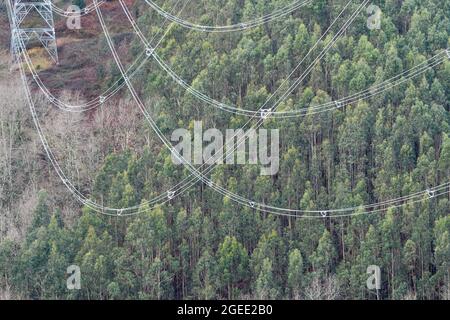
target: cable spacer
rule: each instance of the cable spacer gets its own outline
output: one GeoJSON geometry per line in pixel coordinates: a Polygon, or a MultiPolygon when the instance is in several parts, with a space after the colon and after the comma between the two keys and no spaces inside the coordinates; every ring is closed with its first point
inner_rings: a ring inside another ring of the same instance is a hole
{"type": "Polygon", "coordinates": [[[99,96],[99,100],[100,104],[103,104],[105,101],[106,100],[104,96],[99,96]]]}
{"type": "Polygon", "coordinates": [[[270,108],[268,109],[261,109],[261,113],[260,117],[263,119],[267,119],[271,114],[272,113],[272,109],[270,108]]]}
{"type": "Polygon", "coordinates": [[[145,53],[148,57],[152,56],[154,52],[154,48],[150,47],[147,47],[145,51],[145,53]]]}
{"type": "Polygon", "coordinates": [[[434,190],[428,189],[427,188],[426,193],[430,199],[435,197],[435,195],[436,191],[434,190]]]}
{"type": "Polygon", "coordinates": [[[167,191],[167,196],[169,200],[173,199],[175,194],[175,192],[173,191],[167,191]]]}
{"type": "Polygon", "coordinates": [[[322,217],[326,218],[327,216],[328,218],[328,211],[321,211],[320,213],[322,217]]]}

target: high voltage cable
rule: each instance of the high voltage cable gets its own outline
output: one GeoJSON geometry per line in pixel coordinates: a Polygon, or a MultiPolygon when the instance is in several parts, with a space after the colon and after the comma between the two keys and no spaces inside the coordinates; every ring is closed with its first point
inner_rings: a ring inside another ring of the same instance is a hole
{"type": "MultiPolygon", "coordinates": [[[[110,208],[101,207],[92,203],[89,199],[84,199],[79,197],[80,195],[81,194],[77,193],[77,190],[74,190],[75,193],[80,200],[81,201],[85,203],[88,207],[101,208],[102,210],[107,209],[109,210],[110,208]]],[[[45,140],[44,142],[43,140],[44,147],[45,147],[48,154],[52,156],[52,152],[51,151],[48,147],[48,145],[45,140]]],[[[127,210],[130,208],[125,208],[127,209],[110,209],[116,212],[123,212],[123,210],[127,210]]],[[[57,163],[56,162],[55,168],[58,172],[62,172],[62,171],[57,163]]],[[[62,177],[63,181],[67,186],[69,183],[68,179],[62,177]]],[[[26,53],[26,50],[23,50],[24,53],[26,53]]],[[[69,188],[71,185],[70,183],[69,188]]],[[[134,208],[137,207],[136,205],[134,208]]]]}
{"type": "MultiPolygon", "coordinates": [[[[69,112],[84,112],[99,107],[116,94],[119,90],[125,86],[122,76],[112,85],[97,97],[85,103],[78,105],[72,105],[64,102],[53,95],[43,83],[35,69],[31,60],[27,54],[25,57],[25,61],[36,83],[41,90],[50,102],[61,110],[69,112]]],[[[145,60],[138,65],[138,61],[146,55],[142,54],[130,65],[125,74],[131,78],[144,66],[145,60]]],[[[106,2],[102,0],[96,4],[90,4],[91,8],[88,12],[95,10],[95,6],[99,6],[106,2]]],[[[155,46],[156,49],[168,33],[168,29],[155,46]]],[[[175,6],[181,1],[178,0],[175,6]]],[[[56,7],[57,9],[62,10],[56,7]]],[[[164,23],[167,21],[167,18],[164,23]]],[[[153,41],[150,41],[151,44],[153,41]]],[[[157,34],[159,34],[159,30],[157,34]]]]}
{"type": "MultiPolygon", "coordinates": [[[[281,208],[269,206],[262,204],[257,204],[254,202],[242,197],[237,196],[234,194],[227,192],[227,190],[222,188],[225,191],[222,194],[227,196],[233,200],[237,201],[236,200],[233,196],[237,197],[238,198],[237,202],[244,204],[253,208],[256,206],[254,205],[269,207],[274,209],[277,210],[289,211],[294,212],[309,212],[305,210],[296,210],[281,208]],[[248,201],[250,202],[245,202],[248,201]]],[[[272,210],[269,210],[265,209],[265,211],[269,211],[273,213],[276,213],[272,210]]],[[[329,42],[329,46],[333,43],[335,42],[333,41],[329,42]]],[[[318,60],[316,58],[316,62],[322,58],[320,57],[319,56],[318,60]]],[[[317,211],[309,211],[312,212],[319,212],[317,211]]],[[[260,125],[263,124],[261,120],[260,125]]],[[[362,4],[363,7],[366,4],[362,4]]],[[[322,214],[325,211],[321,211],[322,214]]],[[[330,210],[328,211],[332,211],[334,210],[330,210]]],[[[314,63],[310,66],[311,67],[314,63]]],[[[335,39],[337,39],[336,36],[335,39]]],[[[325,50],[328,51],[328,50],[329,49],[325,50]]],[[[324,53],[322,56],[323,57],[324,53]]]]}
{"type": "MultiPolygon", "coordinates": [[[[275,118],[287,118],[315,114],[319,112],[323,112],[341,108],[349,104],[363,99],[367,99],[399,85],[410,79],[419,75],[431,68],[441,63],[444,58],[431,66],[425,66],[417,72],[411,73],[417,66],[381,83],[347,97],[342,98],[338,100],[325,103],[311,107],[294,110],[272,112],[271,116],[275,118]],[[407,78],[402,78],[399,76],[408,73],[407,78]],[[390,82],[396,80],[395,84],[390,82]],[[379,88],[383,85],[385,87],[379,88]]],[[[189,85],[180,77],[159,57],[155,51],[156,47],[151,47],[143,35],[125,4],[120,0],[120,4],[124,10],[127,17],[141,40],[147,46],[145,52],[147,56],[152,55],[158,63],[162,69],[166,71],[175,81],[196,97],[210,105],[225,111],[240,115],[250,116],[255,114],[254,111],[237,108],[217,101],[205,95],[189,85]]],[[[110,90],[114,85],[97,98],[88,103],[77,106],[66,104],[52,95],[42,82],[33,66],[32,74],[38,85],[51,102],[59,108],[65,111],[77,112],[86,111],[97,107],[102,104],[122,88],[126,84],[122,81],[117,88],[110,90]]],[[[125,74],[135,67],[136,63],[143,55],[142,53],[130,67],[125,74]]],[[[143,66],[143,62],[130,74],[131,78],[143,66]]],[[[442,52],[422,63],[430,62],[442,54],[442,52]]],[[[29,58],[25,60],[30,68],[32,64],[29,58]]],[[[295,72],[301,64],[299,64],[291,73],[295,72]]],[[[115,83],[118,84],[121,78],[115,83]]]]}
{"type": "MultiPolygon", "coordinates": [[[[175,156],[187,167],[190,172],[203,182],[206,183],[215,190],[222,194],[226,195],[233,200],[239,202],[243,197],[241,197],[222,188],[216,185],[201,174],[187,161],[180,155],[162,133],[151,116],[148,113],[144,105],[137,94],[133,86],[129,80],[125,78],[126,83],[129,90],[141,111],[142,112],[152,128],[164,144],[172,153],[175,156]]],[[[116,50],[115,50],[113,42],[110,36],[102,15],[101,11],[98,7],[96,10],[101,25],[112,54],[118,68],[123,75],[124,69],[116,50]]],[[[361,4],[360,6],[353,15],[351,19],[348,19],[337,35],[334,36],[333,40],[321,52],[328,51],[332,44],[336,41],[338,36],[344,31],[359,12],[363,8],[364,4],[361,4]]],[[[351,0],[330,26],[321,38],[326,34],[351,3],[351,0]]],[[[307,55],[304,59],[310,54],[315,46],[319,43],[321,39],[319,39],[314,47],[310,49],[307,55]]],[[[254,203],[250,200],[244,198],[245,204],[254,203]]],[[[172,196],[179,193],[172,189],[172,196]]],[[[238,145],[243,141],[239,141],[238,145]]]]}
{"type": "MultiPolygon", "coordinates": [[[[427,71],[427,70],[440,64],[445,59],[443,59],[429,66],[424,66],[417,72],[412,73],[418,66],[413,67],[413,68],[382,82],[350,96],[310,107],[293,110],[271,112],[271,117],[278,118],[288,118],[315,114],[341,108],[349,104],[380,94],[401,84],[427,71]],[[406,79],[399,76],[408,73],[406,79]],[[395,80],[396,82],[390,83],[395,80]]],[[[152,47],[143,35],[128,9],[122,0],[119,0],[122,7],[127,17],[141,41],[145,44],[146,48],[144,52],[147,57],[136,67],[137,61],[145,56],[142,52],[125,73],[131,78],[141,69],[149,56],[152,56],[161,68],[171,76],[174,81],[181,86],[188,92],[200,100],[219,109],[238,115],[249,116],[255,116],[255,112],[251,110],[247,110],[228,105],[220,102],[200,92],[191,86],[173,71],[159,56],[155,51],[157,46],[152,47]]],[[[86,103],[79,105],[70,105],[63,102],[50,93],[41,80],[34,67],[31,71],[39,87],[53,104],[64,111],[75,112],[81,112],[93,109],[103,104],[121,89],[125,84],[122,78],[118,80],[100,96],[86,103]]],[[[427,60],[421,63],[420,65],[427,63],[440,56],[442,52],[427,60]]],[[[29,57],[26,61],[29,67],[33,66],[29,57]]],[[[290,73],[293,74],[298,68],[300,64],[290,73]]],[[[98,6],[102,3],[98,1],[98,6]]],[[[93,8],[96,4],[91,4],[93,8]]]]}
{"type": "MultiPolygon", "coordinates": [[[[120,215],[123,209],[110,208],[98,205],[87,198],[76,189],[68,178],[67,178],[53,154],[53,153],[43,133],[34,105],[28,85],[25,72],[24,72],[22,64],[19,64],[21,76],[24,83],[26,96],[30,107],[31,114],[39,136],[48,157],[58,176],[66,186],[80,202],[93,210],[109,215],[120,215]]],[[[157,197],[152,202],[160,202],[156,205],[160,205],[169,201],[169,200],[165,194],[157,197]]],[[[21,51],[26,53],[26,49],[22,41],[20,41],[21,51]]],[[[137,213],[142,211],[139,208],[137,213]]],[[[18,59],[22,59],[21,54],[18,59]]],[[[15,25],[15,20],[12,21],[15,25]]]]}
{"type": "MultiPolygon", "coordinates": [[[[435,189],[438,190],[442,190],[440,189],[435,189]]],[[[89,203],[86,205],[89,206],[89,203]]],[[[403,199],[405,199],[404,196],[403,199]]],[[[429,189],[428,191],[430,191],[429,189]]],[[[433,192],[435,192],[434,190],[433,192]]],[[[440,195],[440,194],[439,193],[439,195],[440,195]]],[[[358,214],[359,214],[359,213],[358,212],[358,214]]]]}
{"type": "MultiPolygon", "coordinates": [[[[109,41],[111,41],[111,39],[108,39],[109,41]]],[[[123,72],[123,69],[120,70],[123,72]]],[[[127,79],[127,80],[129,80],[127,79]]],[[[127,81],[128,82],[128,81],[127,81]]],[[[89,203],[88,204],[89,204],[89,203]]]]}
{"type": "MultiPolygon", "coordinates": [[[[112,52],[115,59],[118,63],[119,68],[123,73],[123,65],[122,67],[120,61],[118,58],[117,54],[114,49],[112,52]]],[[[130,85],[129,81],[127,81],[127,85],[129,85],[129,88],[132,94],[136,99],[137,95],[135,92],[133,87],[131,86],[130,85]]],[[[105,36],[106,35],[108,42],[109,45],[112,45],[112,41],[107,32],[106,32],[105,36]]],[[[100,12],[97,13],[99,13],[99,17],[103,28],[105,25],[100,12]]],[[[158,133],[159,128],[155,128],[156,134],[157,132],[160,137],[160,138],[165,139],[158,133]]],[[[149,122],[152,124],[152,120],[150,116],[149,122]]],[[[169,145],[169,149],[171,149],[170,143],[169,145]]],[[[141,107],[142,103],[142,101],[140,104],[141,107]]],[[[148,115],[146,114],[145,114],[146,116],[148,115]]],[[[103,30],[106,31],[108,30],[103,30]]]]}
{"type": "MultiPolygon", "coordinates": [[[[48,98],[50,102],[59,108],[65,111],[74,112],[82,112],[90,110],[95,108],[101,105],[117,93],[125,84],[123,81],[123,78],[118,79],[115,83],[102,94],[86,103],[79,105],[72,105],[65,103],[51,94],[45,86],[36,71],[33,76],[38,83],[37,83],[40,88],[48,98]]],[[[145,57],[142,53],[133,63],[126,72],[127,76],[132,77],[137,73],[144,64],[145,63],[141,63],[135,70],[131,71],[135,66],[140,58],[145,57]]],[[[101,5],[105,1],[101,1],[89,5],[86,9],[87,13],[94,10],[101,5]]],[[[63,10],[55,6],[55,10],[58,12],[64,12],[63,10]]],[[[156,49],[156,45],[152,50],[156,49]]],[[[71,12],[69,16],[73,15],[71,12]]],[[[174,17],[173,15],[170,16],[174,17]]]]}
{"type": "MultiPolygon", "coordinates": [[[[43,83],[35,69],[32,62],[27,53],[26,52],[25,61],[29,69],[32,74],[33,78],[38,86],[51,103],[63,111],[72,112],[84,112],[98,107],[103,104],[117,93],[122,88],[125,86],[125,82],[123,81],[123,77],[119,78],[117,81],[101,94],[97,97],[89,101],[89,102],[78,105],[73,105],[65,103],[53,95],[43,83]]],[[[146,55],[142,54],[130,65],[126,72],[126,76],[132,78],[144,65],[146,61],[144,60],[138,65],[138,60],[146,55]]],[[[168,33],[170,29],[168,29],[154,47],[157,48],[168,33]]],[[[178,0],[175,6],[181,1],[178,0]]],[[[101,5],[99,1],[98,6],[101,5]]],[[[154,41],[150,41],[151,44],[154,41]]],[[[152,40],[156,37],[155,35],[152,40]]],[[[164,23],[167,21],[167,18],[164,23]]],[[[159,30],[157,34],[159,34],[159,30]]]]}
{"type": "MultiPolygon", "coordinates": [[[[100,210],[94,206],[92,206],[93,203],[82,195],[80,196],[78,192],[73,193],[73,190],[77,191],[70,182],[69,179],[64,179],[64,174],[60,168],[55,166],[54,159],[49,148],[44,143],[44,148],[58,175],[66,186],[81,203],[95,211],[96,211],[105,215],[116,216],[122,216],[122,210],[119,210],[115,213],[111,213],[110,211],[100,210]]],[[[22,66],[20,64],[20,71],[22,80],[25,88],[27,100],[29,104],[33,120],[38,129],[38,134],[39,132],[42,142],[42,139],[39,122],[34,107],[30,92],[28,86],[25,73],[22,66]]],[[[431,194],[436,198],[448,193],[448,191],[442,192],[443,189],[448,188],[450,184],[448,182],[447,184],[420,192],[429,196],[431,194]]],[[[390,205],[389,208],[399,207],[408,204],[412,204],[424,201],[427,198],[420,199],[416,199],[412,202],[405,202],[407,201],[411,201],[412,197],[402,197],[403,204],[395,206],[390,205]]],[[[153,206],[153,208],[165,204],[171,200],[165,197],[161,197],[161,202],[153,206]]],[[[148,211],[138,208],[138,210],[132,214],[138,214],[148,211]]],[[[361,215],[364,212],[357,212],[351,216],[361,215]]],[[[333,217],[346,216],[350,215],[333,215],[333,217]]],[[[304,216],[301,218],[313,218],[308,216],[304,216]]],[[[124,216],[132,215],[127,213],[124,216]]],[[[149,206],[149,210],[153,209],[149,206]]],[[[370,212],[374,214],[374,211],[370,212]]],[[[317,216],[313,217],[317,219],[317,216]]]]}
{"type": "MultiPolygon", "coordinates": [[[[447,51],[442,51],[431,58],[410,69],[380,83],[375,84],[367,89],[343,98],[311,107],[294,110],[271,112],[271,117],[278,118],[286,118],[302,116],[309,114],[315,114],[317,110],[323,112],[341,108],[347,105],[373,96],[395,87],[421,74],[445,61],[446,57],[439,57],[447,51]],[[418,70],[415,69],[422,65],[422,67],[418,70]],[[433,60],[440,58],[437,62],[433,60]],[[401,77],[406,74],[406,78],[401,77]],[[433,62],[431,65],[426,64],[433,62]],[[393,81],[397,82],[391,83],[393,81]]],[[[171,76],[174,81],[181,86],[188,92],[200,100],[212,106],[234,114],[248,116],[254,116],[256,111],[242,109],[222,103],[200,92],[190,85],[171,69],[161,58],[151,46],[143,34],[123,0],[119,0],[120,4],[132,26],[136,34],[146,48],[145,52],[153,57],[160,67],[171,76]]],[[[292,70],[291,75],[300,67],[301,63],[292,70]]]]}
{"type": "MultiPolygon", "coordinates": [[[[38,85],[43,92],[48,97],[49,101],[57,107],[65,111],[72,112],[84,112],[95,108],[101,105],[117,93],[125,84],[122,77],[119,79],[102,94],[86,103],[79,105],[72,105],[65,103],[51,94],[44,84],[35,70],[32,77],[36,79],[38,85]]],[[[144,56],[142,53],[133,63],[126,72],[127,76],[132,77],[137,73],[144,64],[143,62],[134,71],[133,69],[136,65],[138,60],[144,56]]],[[[88,5],[87,7],[83,9],[83,15],[91,12],[106,1],[102,1],[88,5]]],[[[67,17],[77,16],[76,14],[67,12],[53,5],[55,12],[56,12],[67,17]]],[[[26,59],[27,64],[29,65],[29,59],[26,59]]],[[[156,45],[153,49],[157,49],[156,45]]]]}
{"type": "MultiPolygon", "coordinates": [[[[432,192],[436,192],[442,190],[442,189],[443,188],[439,189],[435,188],[437,189],[431,189],[426,191],[432,192]]],[[[90,206],[91,201],[89,200],[87,200],[86,205],[89,206],[90,206]]],[[[407,197],[402,197],[402,201],[406,201],[407,197]]],[[[388,202],[390,203],[394,203],[395,199],[394,199],[390,201],[388,202]]],[[[436,194],[436,196],[441,195],[439,194],[444,194],[447,192],[436,194]]],[[[346,210],[344,209],[338,209],[341,211],[346,210]]],[[[27,84],[25,80],[25,84],[27,87],[27,84]]],[[[375,204],[371,206],[375,206],[378,204],[375,204]]],[[[66,185],[67,180],[66,183],[63,179],[63,183],[64,181],[66,185]]],[[[123,209],[118,209],[119,211],[123,209]]],[[[326,212],[332,212],[330,211],[332,210],[328,211],[326,212]]],[[[127,82],[128,84],[128,80],[127,78],[127,82]]],[[[305,217],[307,216],[302,216],[305,217]]],[[[316,217],[318,216],[313,216],[316,217]]],[[[318,210],[317,212],[319,212],[318,210]]],[[[321,212],[323,212],[322,210],[321,212]]],[[[374,212],[373,210],[372,212],[374,212]]]]}
{"type": "MultiPolygon", "coordinates": [[[[83,112],[97,107],[101,105],[116,93],[123,87],[124,83],[118,83],[124,79],[120,79],[102,95],[84,104],[76,106],[77,105],[67,105],[49,93],[47,89],[43,92],[48,96],[50,101],[56,106],[66,111],[73,112],[83,112]],[[118,86],[115,89],[111,90],[114,86],[118,86]]],[[[271,14],[258,18],[247,23],[242,23],[238,24],[239,30],[243,30],[260,25],[260,24],[268,22],[274,19],[279,18],[296,10],[303,6],[310,4],[311,0],[304,1],[297,1],[281,9],[276,10],[271,14]]],[[[54,12],[61,16],[68,17],[77,17],[86,15],[93,11],[98,7],[102,5],[106,1],[102,0],[101,1],[92,3],[79,11],[81,12],[69,12],[60,8],[53,4],[52,5],[54,12]]],[[[165,16],[166,20],[171,19],[181,20],[177,17],[165,11],[164,12],[163,16],[165,16]]],[[[223,30],[222,32],[231,31],[223,29],[225,27],[217,27],[223,30]]],[[[39,77],[35,78],[40,81],[39,77]]],[[[134,76],[135,72],[131,74],[134,76]]],[[[140,69],[136,69],[137,72],[140,69]]],[[[42,81],[40,85],[43,85],[42,81]]]]}
{"type": "Polygon", "coordinates": [[[235,24],[229,25],[219,26],[201,25],[193,23],[172,15],[168,12],[167,12],[151,0],[145,0],[145,2],[162,16],[175,23],[185,28],[198,31],[207,32],[223,33],[226,32],[241,31],[256,27],[263,24],[267,23],[273,20],[278,19],[287,15],[293,12],[306,5],[311,4],[311,0],[301,1],[295,1],[289,5],[282,8],[276,10],[271,13],[252,20],[235,24]]]}
{"type": "MultiPolygon", "coordinates": [[[[168,149],[172,151],[177,158],[183,162],[192,174],[197,175],[203,182],[207,181],[206,183],[215,190],[237,202],[241,202],[237,199],[232,196],[238,196],[230,192],[224,193],[220,192],[220,187],[214,185],[214,183],[203,176],[198,174],[198,171],[194,168],[184,159],[178,153],[170,144],[161,133],[158,127],[154,125],[154,120],[146,112],[145,108],[136,93],[131,83],[127,80],[127,86],[141,109],[154,130],[168,149]]],[[[116,63],[121,71],[123,73],[123,67],[111,40],[100,10],[96,10],[99,16],[99,19],[116,63]]],[[[316,215],[308,217],[313,218],[322,217],[327,217],[330,213],[335,211],[340,212],[346,211],[348,209],[336,209],[338,210],[314,211],[308,211],[310,212],[316,212],[321,214],[320,216],[316,215]],[[323,213],[327,213],[324,216],[323,213]]],[[[299,216],[296,214],[290,214],[280,213],[273,210],[264,209],[258,206],[258,210],[263,211],[270,212],[281,215],[287,215],[299,217],[307,217],[306,215],[299,216]]],[[[276,210],[279,210],[295,212],[300,212],[300,210],[296,210],[274,207],[270,207],[276,210]]],[[[339,214],[332,217],[353,215],[355,214],[339,214]]],[[[250,207],[255,208],[256,202],[250,202],[250,207]]],[[[432,192],[434,196],[437,190],[430,191],[430,189],[426,192],[432,192]]],[[[370,212],[384,211],[384,209],[380,209],[378,210],[373,210],[370,212]]],[[[371,205],[371,207],[376,207],[376,205],[371,205]]],[[[247,202],[242,203],[246,206],[247,202]]],[[[302,212],[308,212],[303,209],[302,212]]],[[[246,202],[249,200],[244,198],[246,202]]],[[[445,194],[445,192],[438,194],[445,194]]]]}
{"type": "MultiPolygon", "coordinates": [[[[445,54],[449,52],[449,48],[426,60],[410,69],[380,83],[377,83],[366,89],[346,97],[335,100],[310,107],[293,110],[271,112],[271,117],[276,118],[286,118],[299,117],[339,109],[356,102],[368,99],[400,85],[439,65],[446,60],[445,54]],[[401,75],[406,75],[405,79],[401,75]]],[[[55,97],[42,82],[29,56],[25,55],[25,60],[32,76],[38,86],[50,102],[63,111],[72,112],[84,112],[95,108],[103,104],[118,92],[125,85],[124,81],[119,84],[120,78],[117,82],[117,87],[111,90],[112,87],[107,90],[107,94],[99,96],[88,103],[80,105],[70,105],[55,97]]],[[[247,116],[253,116],[255,111],[240,109],[217,101],[201,93],[194,88],[188,85],[182,80],[176,81],[190,93],[202,101],[221,110],[238,115],[247,116]]],[[[131,72],[127,71],[128,77],[131,78],[142,68],[146,61],[142,61],[138,68],[133,65],[127,70],[135,69],[131,72]]],[[[163,62],[155,52],[154,57],[160,66],[165,67],[163,62]]],[[[176,75],[171,71],[165,70],[174,78],[176,75]]],[[[264,115],[255,115],[259,117],[264,115]]]]}

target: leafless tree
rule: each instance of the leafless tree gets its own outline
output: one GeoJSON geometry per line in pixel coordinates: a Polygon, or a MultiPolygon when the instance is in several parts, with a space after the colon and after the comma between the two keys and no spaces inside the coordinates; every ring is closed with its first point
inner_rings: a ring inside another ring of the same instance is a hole
{"type": "MultiPolygon", "coordinates": [[[[26,152],[18,143],[22,138],[23,130],[23,122],[27,120],[25,99],[24,98],[21,83],[17,77],[10,76],[7,68],[0,70],[0,172],[0,240],[6,235],[15,221],[14,212],[11,205],[14,201],[18,186],[21,184],[23,177],[20,170],[22,157],[26,152]]],[[[8,59],[6,53],[0,53],[0,59],[3,65],[8,65],[3,63],[8,59]]]]}
{"type": "Polygon", "coordinates": [[[338,281],[334,275],[329,277],[322,279],[317,276],[314,277],[310,284],[305,290],[304,295],[306,299],[311,300],[334,300],[339,299],[340,293],[340,285],[338,281]]]}

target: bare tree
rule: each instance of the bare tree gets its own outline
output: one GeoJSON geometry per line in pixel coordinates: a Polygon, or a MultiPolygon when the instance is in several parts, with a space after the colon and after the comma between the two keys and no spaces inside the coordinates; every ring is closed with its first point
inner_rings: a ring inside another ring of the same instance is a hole
{"type": "Polygon", "coordinates": [[[329,277],[322,279],[317,276],[314,277],[310,284],[305,290],[304,295],[306,299],[311,300],[334,300],[339,299],[340,293],[340,285],[338,281],[334,275],[329,277]]]}

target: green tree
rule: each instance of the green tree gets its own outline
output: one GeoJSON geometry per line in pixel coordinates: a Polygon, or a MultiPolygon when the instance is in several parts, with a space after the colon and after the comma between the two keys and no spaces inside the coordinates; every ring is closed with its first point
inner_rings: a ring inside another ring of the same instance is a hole
{"type": "Polygon", "coordinates": [[[318,245],[316,249],[310,257],[309,261],[310,260],[312,265],[313,271],[323,276],[327,276],[331,273],[333,268],[335,264],[335,260],[337,256],[336,250],[333,244],[330,233],[326,229],[322,235],[319,241],[318,245]]]}
{"type": "Polygon", "coordinates": [[[291,297],[295,298],[299,298],[302,285],[303,277],[303,259],[301,254],[298,249],[294,249],[289,252],[288,273],[288,281],[287,281],[290,291],[291,297]]]}

